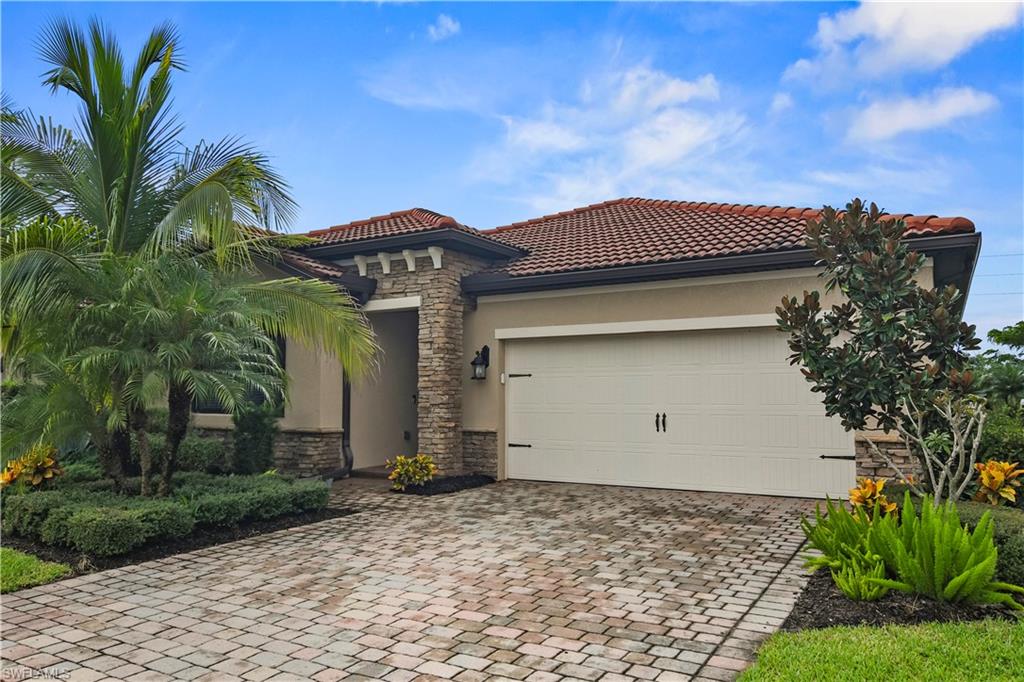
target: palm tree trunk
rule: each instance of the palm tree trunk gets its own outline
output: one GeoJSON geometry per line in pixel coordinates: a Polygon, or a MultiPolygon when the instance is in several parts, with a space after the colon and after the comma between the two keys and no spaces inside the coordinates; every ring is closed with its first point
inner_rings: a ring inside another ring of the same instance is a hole
{"type": "Polygon", "coordinates": [[[171,480],[176,468],[176,464],[179,447],[187,432],[191,410],[191,396],[185,386],[177,383],[172,383],[168,393],[168,422],[167,445],[162,464],[162,472],[157,495],[164,496],[169,495],[171,488],[171,480]]]}
{"type": "MultiPolygon", "coordinates": [[[[104,432],[102,436],[94,434],[93,441],[96,447],[99,463],[105,475],[113,480],[115,491],[123,491],[125,473],[122,455],[120,451],[124,444],[121,440],[121,435],[128,436],[125,431],[116,431],[109,434],[104,432]]],[[[128,446],[130,449],[130,438],[128,446]]]]}
{"type": "Polygon", "coordinates": [[[151,449],[146,429],[148,425],[148,415],[144,407],[133,407],[130,417],[130,426],[135,436],[138,449],[141,476],[140,489],[140,495],[145,496],[152,495],[151,475],[153,462],[151,449]]]}

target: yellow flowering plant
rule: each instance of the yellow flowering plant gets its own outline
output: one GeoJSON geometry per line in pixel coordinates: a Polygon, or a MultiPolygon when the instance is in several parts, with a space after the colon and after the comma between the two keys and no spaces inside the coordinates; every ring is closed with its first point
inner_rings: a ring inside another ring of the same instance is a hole
{"type": "Polygon", "coordinates": [[[418,454],[413,457],[398,455],[394,462],[387,460],[384,466],[390,470],[388,479],[392,481],[392,490],[403,491],[410,485],[421,485],[432,479],[439,470],[430,455],[418,454]]]}
{"type": "Polygon", "coordinates": [[[974,497],[974,501],[986,501],[996,507],[1005,500],[1012,504],[1016,502],[1016,488],[1020,487],[1021,481],[1016,479],[1024,474],[1018,463],[994,460],[989,460],[984,463],[976,463],[975,468],[979,474],[979,487],[974,497]]]}
{"type": "Polygon", "coordinates": [[[56,461],[57,449],[51,445],[45,444],[36,444],[20,457],[9,462],[0,475],[0,490],[12,485],[19,489],[27,487],[38,487],[64,473],[56,461]]]}
{"type": "Polygon", "coordinates": [[[884,479],[863,478],[858,480],[858,486],[849,490],[849,501],[854,508],[863,507],[869,519],[873,513],[874,509],[878,505],[880,513],[887,514],[897,510],[897,503],[889,501],[883,493],[885,483],[884,479]]]}

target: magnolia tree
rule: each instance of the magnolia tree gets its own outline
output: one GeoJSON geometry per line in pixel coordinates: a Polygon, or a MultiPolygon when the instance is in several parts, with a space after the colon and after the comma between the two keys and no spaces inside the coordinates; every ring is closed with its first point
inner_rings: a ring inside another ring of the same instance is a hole
{"type": "Polygon", "coordinates": [[[802,299],[784,296],[777,310],[779,329],[789,333],[790,364],[799,364],[813,391],[822,394],[827,415],[840,417],[846,430],[874,429],[898,433],[917,461],[920,478],[905,470],[868,438],[869,448],[918,493],[932,493],[937,505],[943,498],[957,499],[972,479],[985,417],[984,401],[971,393],[972,373],[966,369],[969,351],[979,347],[974,327],[961,321],[958,314],[962,296],[956,288],[924,289],[915,280],[926,259],[902,241],[907,227],[902,220],[886,219],[874,203],[867,207],[855,198],[842,213],[825,206],[819,220],[808,220],[806,242],[823,268],[824,291],[842,293],[840,302],[825,308],[818,291],[803,293],[802,299]]]}

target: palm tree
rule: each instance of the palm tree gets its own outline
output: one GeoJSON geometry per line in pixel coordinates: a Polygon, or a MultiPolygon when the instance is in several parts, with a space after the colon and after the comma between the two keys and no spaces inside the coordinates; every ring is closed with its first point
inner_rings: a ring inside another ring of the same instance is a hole
{"type": "MultiPolygon", "coordinates": [[[[150,319],[130,310],[116,339],[108,335],[125,309],[113,305],[111,295],[147,279],[138,273],[159,273],[172,263],[188,272],[192,286],[234,286],[240,294],[230,299],[236,316],[253,312],[252,323],[266,336],[283,334],[339,358],[349,373],[359,374],[376,352],[371,331],[349,297],[326,282],[288,278],[257,281],[258,264],[275,261],[281,249],[303,240],[278,233],[296,212],[287,184],[272,168],[266,156],[233,137],[187,147],[179,142],[183,128],[169,109],[172,73],[183,68],[176,32],[169,24],[155,28],[129,68],[116,41],[100,22],[92,21],[87,31],[65,20],[51,22],[40,40],[40,55],[49,67],[43,84],[75,95],[82,104],[74,133],[3,103],[0,175],[0,289],[4,358],[14,366],[25,365],[43,348],[59,363],[46,374],[53,377],[90,358],[97,370],[71,376],[98,382],[79,391],[107,418],[109,447],[124,454],[128,430],[141,419],[143,376],[163,376],[172,413],[180,414],[186,398],[209,389],[187,354],[168,352],[155,363],[144,355],[154,350],[150,319]],[[74,330],[79,337],[58,343],[45,341],[46,330],[74,330]],[[129,364],[104,372],[104,348],[129,364]]],[[[222,376],[243,371],[241,355],[220,357],[222,376]]],[[[217,337],[214,326],[230,316],[224,311],[193,326],[217,337]]],[[[108,458],[114,475],[116,455],[108,458]]]]}
{"type": "MultiPolygon", "coordinates": [[[[214,399],[231,412],[256,393],[272,403],[285,394],[286,376],[276,357],[277,345],[268,327],[294,331],[288,308],[259,295],[260,283],[244,272],[227,272],[203,267],[201,260],[173,254],[135,264],[108,301],[95,301],[79,318],[80,325],[67,335],[74,339],[97,339],[101,341],[68,354],[68,365],[89,384],[96,377],[121,377],[124,414],[119,421],[127,423],[137,441],[142,477],[141,494],[149,494],[154,462],[146,434],[148,417],[146,407],[158,396],[165,397],[169,410],[167,447],[160,460],[159,495],[168,494],[179,448],[187,430],[192,402],[214,399]]],[[[309,288],[309,284],[298,280],[292,286],[309,288]]],[[[318,295],[316,290],[301,293],[312,298],[318,295]]]]}

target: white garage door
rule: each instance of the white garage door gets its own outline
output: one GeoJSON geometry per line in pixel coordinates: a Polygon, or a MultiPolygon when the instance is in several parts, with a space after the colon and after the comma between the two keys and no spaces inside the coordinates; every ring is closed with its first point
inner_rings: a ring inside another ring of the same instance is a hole
{"type": "Polygon", "coordinates": [[[509,341],[506,352],[507,472],[509,478],[816,497],[845,495],[854,482],[854,462],[846,459],[854,454],[853,435],[844,431],[838,420],[825,417],[823,407],[797,368],[789,365],[784,334],[765,328],[518,340],[509,341]]]}

